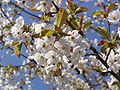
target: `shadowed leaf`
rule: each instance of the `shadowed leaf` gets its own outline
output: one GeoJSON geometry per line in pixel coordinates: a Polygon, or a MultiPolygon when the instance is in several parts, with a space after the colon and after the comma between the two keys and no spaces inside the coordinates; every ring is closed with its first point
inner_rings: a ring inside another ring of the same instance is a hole
{"type": "Polygon", "coordinates": [[[111,3],[110,6],[109,6],[107,11],[108,13],[113,10],[116,9],[118,5],[114,4],[116,3],[111,3]]]}
{"type": "Polygon", "coordinates": [[[88,8],[84,7],[80,7],[76,9],[75,14],[76,14],[87,11],[88,10],[90,10],[88,8]]]}
{"type": "Polygon", "coordinates": [[[86,29],[90,27],[93,23],[90,21],[88,21],[84,24],[83,29],[86,29]]]}

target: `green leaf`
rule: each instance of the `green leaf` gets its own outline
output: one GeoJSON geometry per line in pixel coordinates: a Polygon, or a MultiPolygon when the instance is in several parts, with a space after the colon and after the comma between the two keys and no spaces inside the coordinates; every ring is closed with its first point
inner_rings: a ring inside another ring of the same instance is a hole
{"type": "Polygon", "coordinates": [[[83,26],[83,17],[85,16],[81,16],[79,19],[79,31],[81,31],[83,26]]]}
{"type": "Polygon", "coordinates": [[[54,71],[55,70],[51,70],[49,73],[50,77],[54,77],[55,76],[54,71]]]}
{"type": "Polygon", "coordinates": [[[109,7],[108,8],[108,12],[107,10],[108,13],[113,10],[117,8],[118,5],[114,4],[116,3],[111,3],[109,7]]]}
{"type": "Polygon", "coordinates": [[[94,16],[98,16],[103,15],[103,11],[99,10],[100,11],[96,11],[91,15],[94,16]]]}
{"type": "Polygon", "coordinates": [[[111,40],[112,47],[115,46],[113,47],[117,47],[118,44],[116,40],[114,38],[113,40],[111,40]]]}
{"type": "Polygon", "coordinates": [[[55,33],[55,31],[51,29],[45,28],[41,31],[41,35],[42,37],[45,36],[49,36],[55,33]]]}
{"type": "Polygon", "coordinates": [[[116,81],[111,84],[113,85],[120,85],[120,84],[119,80],[118,82],[116,81]]]}
{"type": "Polygon", "coordinates": [[[56,26],[60,28],[65,22],[67,18],[68,14],[66,10],[63,8],[61,8],[58,13],[57,16],[57,21],[56,26]]]}
{"type": "Polygon", "coordinates": [[[21,53],[22,43],[20,42],[16,45],[15,50],[15,52],[18,57],[20,58],[21,53]]]}
{"type": "Polygon", "coordinates": [[[104,77],[108,75],[110,73],[108,72],[100,72],[100,75],[104,76],[104,77]]]}
{"type": "Polygon", "coordinates": [[[71,25],[77,30],[79,26],[79,22],[76,20],[72,18],[70,20],[71,25]]]}
{"type": "Polygon", "coordinates": [[[62,70],[59,68],[57,68],[54,72],[54,76],[61,76],[62,74],[62,70]]]}
{"type": "Polygon", "coordinates": [[[19,42],[18,41],[14,41],[13,43],[12,41],[12,46],[14,46],[18,44],[19,42]]]}
{"type": "Polygon", "coordinates": [[[51,30],[48,31],[45,35],[45,36],[49,36],[55,33],[55,31],[51,29],[51,30]]]}
{"type": "Polygon", "coordinates": [[[62,68],[62,64],[63,63],[59,62],[57,63],[57,67],[61,69],[62,68]]]}
{"type": "Polygon", "coordinates": [[[18,71],[18,67],[14,66],[13,69],[13,70],[18,71]]]}
{"type": "Polygon", "coordinates": [[[93,27],[91,27],[95,29],[94,30],[100,34],[100,35],[109,40],[110,40],[110,34],[108,29],[104,27],[95,27],[97,28],[93,27]]]}
{"type": "Polygon", "coordinates": [[[76,9],[75,14],[76,14],[87,11],[88,10],[90,10],[88,8],[84,7],[80,7],[76,9]]]}
{"type": "Polygon", "coordinates": [[[93,23],[90,21],[88,21],[84,24],[83,29],[86,29],[90,27],[93,23]]]}
{"type": "Polygon", "coordinates": [[[74,13],[75,11],[78,7],[75,3],[69,0],[67,1],[68,3],[69,9],[71,13],[74,13]]]}
{"type": "Polygon", "coordinates": [[[101,52],[106,54],[107,52],[107,50],[109,46],[107,45],[105,45],[101,47],[101,52]]]}
{"type": "Polygon", "coordinates": [[[100,72],[101,74],[102,70],[99,68],[101,67],[95,66],[91,68],[93,69],[91,70],[97,71],[95,72],[100,72]]]}

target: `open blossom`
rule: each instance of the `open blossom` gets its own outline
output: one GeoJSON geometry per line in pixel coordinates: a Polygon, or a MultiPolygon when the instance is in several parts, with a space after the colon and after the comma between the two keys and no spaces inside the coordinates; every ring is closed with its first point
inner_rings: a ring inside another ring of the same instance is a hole
{"type": "Polygon", "coordinates": [[[11,1],[9,0],[2,0],[2,2],[9,3],[11,1]]]}
{"type": "Polygon", "coordinates": [[[54,47],[58,49],[58,50],[62,49],[63,45],[58,41],[57,40],[54,44],[54,47]]]}
{"type": "Polygon", "coordinates": [[[20,28],[23,27],[24,23],[24,18],[21,16],[16,19],[16,23],[11,29],[11,33],[12,33],[14,37],[19,37],[17,36],[22,35],[23,30],[20,28]]]}
{"type": "Polygon", "coordinates": [[[111,51],[111,52],[108,59],[108,64],[109,64],[111,69],[117,72],[119,71],[120,65],[120,59],[119,61],[120,57],[120,52],[119,54],[120,50],[120,48],[119,46],[116,50],[117,54],[114,53],[114,51],[111,51]]]}
{"type": "Polygon", "coordinates": [[[20,27],[22,27],[24,24],[24,18],[21,16],[16,19],[16,23],[15,26],[20,27]]]}
{"type": "Polygon", "coordinates": [[[45,41],[42,39],[37,38],[39,39],[35,39],[36,48],[38,51],[41,50],[41,47],[42,49],[45,45],[45,41]]]}
{"type": "MultiPolygon", "coordinates": [[[[79,66],[78,63],[82,61],[80,60],[84,61],[84,58],[83,58],[86,53],[85,50],[89,46],[87,42],[79,35],[77,30],[72,30],[74,31],[70,31],[67,33],[71,36],[65,36],[57,40],[52,35],[48,37],[45,36],[41,38],[36,38],[35,41],[34,45],[36,48],[36,52],[28,57],[35,60],[37,62],[38,66],[43,66],[41,70],[42,71],[44,71],[44,73],[39,73],[39,76],[43,78],[45,81],[50,82],[54,82],[59,89],[68,89],[73,90],[75,88],[81,87],[78,84],[82,84],[78,77],[75,77],[76,74],[80,72],[73,70],[79,66]],[[59,76],[62,75],[62,77],[61,78],[57,77],[59,76]],[[75,67],[71,68],[73,64],[74,66],[75,67]],[[75,86],[74,83],[76,83],[76,84],[75,86]],[[66,73],[63,72],[66,71],[66,73]],[[56,77],[54,77],[55,74],[56,77]],[[78,81],[76,81],[77,79],[78,81]],[[79,82],[77,83],[75,82],[79,82]],[[52,74],[53,72],[53,75],[52,74]],[[64,83],[61,83],[62,82],[64,83]],[[69,83],[70,82],[72,83],[69,83]]],[[[40,32],[39,32],[40,34],[42,33],[40,32]]],[[[80,71],[80,68],[79,69],[80,71]]]]}
{"type": "Polygon", "coordinates": [[[29,58],[31,58],[35,60],[35,61],[41,65],[45,65],[46,63],[46,61],[42,54],[38,53],[36,53],[31,57],[29,58]]]}
{"type": "Polygon", "coordinates": [[[46,25],[46,23],[41,23],[39,24],[35,24],[35,33],[37,34],[41,32],[42,31],[42,27],[43,29],[46,25]]]}
{"type": "Polygon", "coordinates": [[[118,23],[120,19],[120,11],[119,10],[115,10],[111,12],[108,14],[108,21],[114,23],[118,23]]]}

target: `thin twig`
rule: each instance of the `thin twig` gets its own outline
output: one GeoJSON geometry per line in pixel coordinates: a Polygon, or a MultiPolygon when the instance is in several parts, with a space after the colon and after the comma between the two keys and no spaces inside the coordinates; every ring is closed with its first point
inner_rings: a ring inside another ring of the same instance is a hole
{"type": "MultiPolygon", "coordinates": [[[[105,62],[106,61],[102,59],[102,58],[96,49],[91,45],[90,47],[90,51],[91,50],[96,54],[96,58],[108,69],[110,68],[109,65],[105,62]]],[[[120,77],[112,70],[110,71],[111,75],[112,75],[119,81],[120,81],[120,77]]],[[[71,24],[70,21],[66,20],[67,24],[74,30],[74,28],[71,24]]],[[[90,27],[95,30],[96,30],[96,28],[92,26],[90,27]]],[[[85,38],[85,36],[81,34],[81,32],[78,34],[82,35],[83,38],[85,38]]],[[[55,5],[57,6],[56,3],[55,5]]]]}
{"type": "Polygon", "coordinates": [[[6,14],[3,10],[4,9],[0,8],[1,11],[6,18],[10,23],[12,26],[14,25],[6,14]]]}
{"type": "Polygon", "coordinates": [[[105,60],[106,63],[107,61],[109,56],[112,49],[110,48],[105,60]]]}
{"type": "Polygon", "coordinates": [[[18,8],[22,11],[28,14],[29,15],[30,15],[39,19],[43,19],[42,18],[34,14],[27,11],[23,8],[11,1],[10,2],[11,4],[18,8]]]}
{"type": "Polygon", "coordinates": [[[52,3],[56,9],[57,13],[59,10],[59,8],[54,2],[53,0],[52,3]]]}
{"type": "MultiPolygon", "coordinates": [[[[23,54],[21,54],[19,55],[27,59],[28,59],[32,62],[36,64],[38,63],[33,59],[30,59],[26,56],[23,54]]],[[[10,47],[7,48],[14,52],[14,49],[10,47]]],[[[4,41],[0,42],[1,45],[4,46],[4,42],[2,42],[4,41]]]]}
{"type": "Polygon", "coordinates": [[[93,53],[92,53],[86,53],[85,57],[86,56],[92,56],[90,55],[95,56],[97,55],[93,53]]]}
{"type": "Polygon", "coordinates": [[[108,30],[110,34],[110,23],[107,19],[108,26],[108,30]]]}
{"type": "MultiPolygon", "coordinates": [[[[110,68],[108,64],[103,60],[96,49],[92,46],[90,48],[95,54],[96,52],[96,57],[108,70],[110,68]]],[[[109,71],[111,74],[112,75],[119,81],[120,81],[120,77],[112,70],[109,71]]]]}

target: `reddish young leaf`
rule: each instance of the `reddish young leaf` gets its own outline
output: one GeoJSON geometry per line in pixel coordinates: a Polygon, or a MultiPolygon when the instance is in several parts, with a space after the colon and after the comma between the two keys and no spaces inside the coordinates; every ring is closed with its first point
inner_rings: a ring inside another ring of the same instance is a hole
{"type": "Polygon", "coordinates": [[[74,11],[79,7],[71,0],[67,0],[70,12],[72,13],[76,12],[74,11]]]}
{"type": "Polygon", "coordinates": [[[106,45],[104,44],[109,45],[109,42],[107,40],[103,40],[99,42],[98,45],[99,46],[104,45],[106,45]]]}
{"type": "Polygon", "coordinates": [[[114,4],[116,3],[111,3],[110,6],[109,6],[107,11],[108,13],[116,8],[117,8],[118,5],[114,4]]]}

